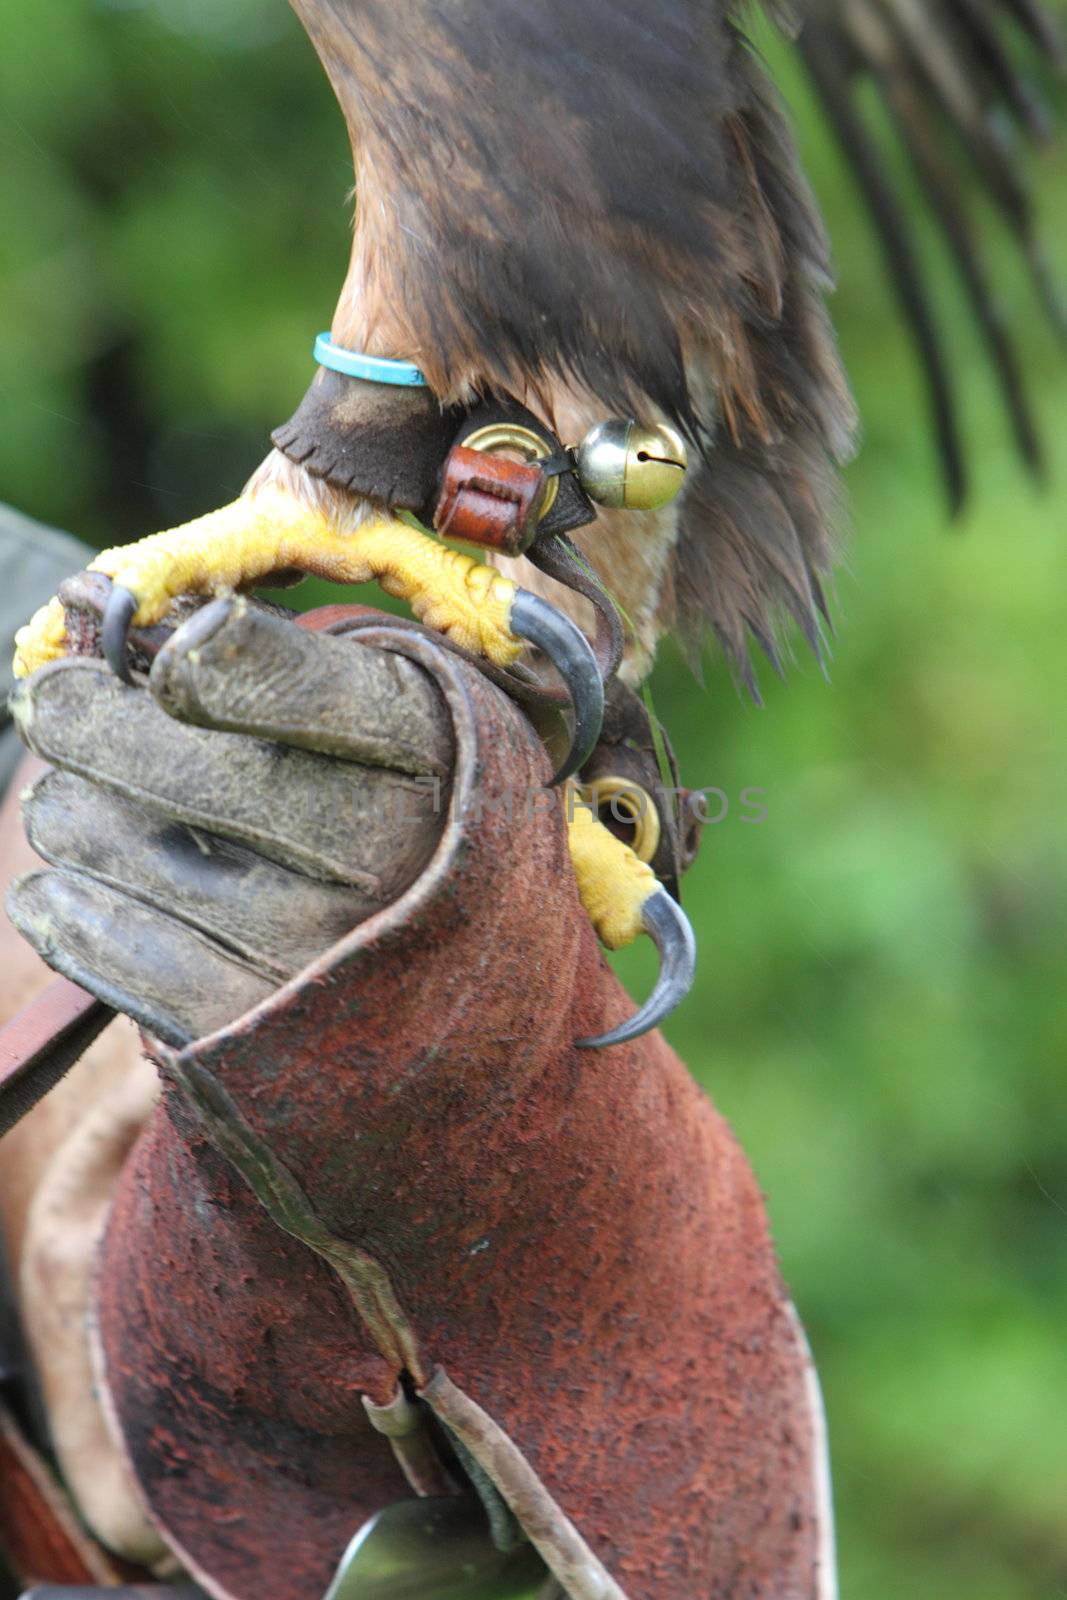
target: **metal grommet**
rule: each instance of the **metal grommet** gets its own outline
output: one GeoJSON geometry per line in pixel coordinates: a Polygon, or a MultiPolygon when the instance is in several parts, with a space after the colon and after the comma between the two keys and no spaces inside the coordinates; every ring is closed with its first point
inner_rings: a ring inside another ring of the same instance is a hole
{"type": "Polygon", "coordinates": [[[654,797],[632,780],[618,775],[606,775],[583,787],[583,799],[597,811],[607,810],[612,820],[620,825],[633,829],[633,837],[627,841],[641,861],[650,864],[656,855],[661,839],[662,828],[658,809],[654,797]]]}
{"type": "MultiPolygon", "coordinates": [[[[504,421],[483,426],[460,440],[465,448],[490,454],[499,454],[510,450],[528,465],[550,459],[554,455],[550,445],[533,430],[516,423],[504,421]]],[[[551,510],[558,495],[559,485],[558,475],[549,479],[539,520],[543,520],[551,510]]]]}

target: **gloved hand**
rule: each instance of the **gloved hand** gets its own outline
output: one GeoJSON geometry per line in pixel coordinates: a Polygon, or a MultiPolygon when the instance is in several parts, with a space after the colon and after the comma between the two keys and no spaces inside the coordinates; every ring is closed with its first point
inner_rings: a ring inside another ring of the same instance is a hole
{"type": "Polygon", "coordinates": [[[411,661],[380,649],[305,632],[286,619],[239,599],[205,606],[173,636],[156,658],[147,691],[122,686],[101,663],[78,658],[55,663],[18,687],[11,706],[24,741],[55,768],[37,781],[23,809],[29,839],[51,868],[20,879],[8,897],[11,918],[49,964],[136,1020],[162,1040],[179,1046],[221,1027],[254,1006],[370,915],[394,901],[424,867],[441,832],[453,758],[450,716],[429,675],[411,661]]]}
{"type": "Polygon", "coordinates": [[[729,1589],[799,1597],[826,1594],[828,1531],[820,1429],[806,1352],[776,1270],[757,1186],[729,1132],[658,1033],[592,1052],[577,1043],[617,1025],[632,1007],[601,957],[570,866],[566,821],[543,748],[522,713],[474,668],[429,636],[382,627],[355,642],[301,636],[290,622],[218,601],[172,637],[153,664],[150,691],[124,689],[94,663],[61,662],[26,682],[14,709],[28,743],[60,769],[40,784],[26,809],[35,844],[54,866],[15,889],[12,913],[49,962],[140,1019],[155,1037],[165,1096],[120,1176],[97,1260],[93,1322],[101,1386],[153,1524],[213,1595],[317,1600],[356,1528],[438,1471],[505,1505],[571,1600],[680,1600],[729,1589]]]}

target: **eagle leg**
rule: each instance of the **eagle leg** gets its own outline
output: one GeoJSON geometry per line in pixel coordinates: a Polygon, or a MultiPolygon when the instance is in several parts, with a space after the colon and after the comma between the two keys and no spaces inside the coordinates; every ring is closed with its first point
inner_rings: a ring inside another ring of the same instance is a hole
{"type": "MultiPolygon", "coordinates": [[[[501,667],[512,665],[528,641],[543,651],[567,684],[575,715],[571,750],[553,781],[560,782],[583,764],[598,739],[603,712],[603,685],[591,648],[578,628],[545,602],[517,586],[498,571],[444,545],[391,516],[373,513],[347,527],[338,525],[325,511],[275,486],[264,486],[197,520],[100,555],[89,568],[112,579],[112,596],[104,619],[103,644],[111,666],[126,677],[126,639],[131,626],[147,627],[159,622],[177,597],[252,587],[277,573],[295,570],[345,585],[377,580],[386,592],[409,603],[416,617],[464,649],[501,667]]],[[[21,678],[68,651],[61,603],[53,599],[16,637],[15,674],[21,678]]]]}

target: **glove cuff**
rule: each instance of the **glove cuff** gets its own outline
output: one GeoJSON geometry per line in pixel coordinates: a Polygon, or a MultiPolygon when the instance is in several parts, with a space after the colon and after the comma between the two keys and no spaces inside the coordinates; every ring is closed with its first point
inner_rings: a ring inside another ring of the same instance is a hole
{"type": "Polygon", "coordinates": [[[431,670],[452,712],[457,758],[446,823],[435,859],[412,888],[254,1012],[179,1055],[159,1052],[169,1087],[165,1105],[122,1182],[101,1257],[97,1324],[109,1398],[152,1516],[192,1572],[214,1596],[319,1600],[353,1531],[384,1505],[410,1494],[386,1440],[370,1426],[361,1398],[386,1407],[401,1381],[437,1411],[507,1501],[575,1600],[597,1593],[637,1600],[692,1600],[742,1573],[752,1591],[810,1596],[818,1542],[817,1452],[806,1362],[778,1279],[757,1187],[729,1132],[658,1034],[602,1053],[577,1051],[573,1041],[613,1026],[632,1008],[604,961],[576,895],[558,794],[543,792],[546,759],[520,713],[473,668],[421,636],[384,627],[378,641],[431,670]],[[522,805],[545,794],[528,821],[522,805]]]}

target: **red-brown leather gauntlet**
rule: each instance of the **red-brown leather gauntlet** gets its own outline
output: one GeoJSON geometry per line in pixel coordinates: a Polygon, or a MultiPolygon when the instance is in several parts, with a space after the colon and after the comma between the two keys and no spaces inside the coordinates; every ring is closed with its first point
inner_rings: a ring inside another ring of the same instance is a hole
{"type": "Polygon", "coordinates": [[[257,991],[240,1020],[181,1049],[181,1028],[155,1047],[167,1094],[122,1178],[98,1266],[97,1321],[102,1382],[152,1518],[195,1576],[219,1599],[319,1600],[352,1533],[381,1506],[468,1473],[490,1501],[497,1495],[573,1600],[680,1600],[741,1594],[803,1600],[830,1594],[832,1581],[820,1416],[806,1348],[776,1269],[759,1192],[733,1137],[658,1033],[604,1052],[576,1050],[574,1040],[603,1032],[633,1009],[602,957],[576,892],[558,795],[543,788],[549,764],[522,714],[473,668],[426,637],[384,627],[360,639],[425,674],[446,710],[453,757],[427,856],[408,886],[280,987],[257,991]]]}

